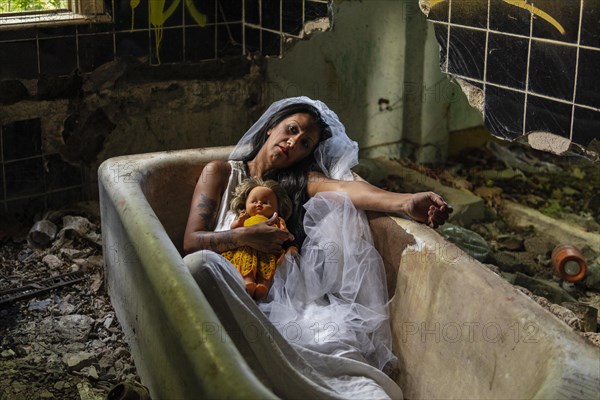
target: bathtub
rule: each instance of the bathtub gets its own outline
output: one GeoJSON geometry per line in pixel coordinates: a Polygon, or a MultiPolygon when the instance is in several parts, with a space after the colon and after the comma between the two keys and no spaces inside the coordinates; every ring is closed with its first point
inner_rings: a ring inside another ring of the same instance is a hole
{"type": "MultiPolygon", "coordinates": [[[[514,399],[581,398],[597,399],[600,392],[600,350],[587,342],[568,327],[486,267],[443,239],[436,231],[420,224],[379,213],[368,213],[375,244],[384,260],[388,282],[394,350],[399,360],[399,370],[393,376],[407,398],[481,399],[508,398],[514,399]]],[[[113,158],[106,161],[98,168],[106,286],[117,315],[131,349],[139,375],[154,399],[227,398],[277,399],[277,379],[287,374],[284,359],[274,378],[269,365],[260,365],[239,341],[239,333],[227,331],[222,315],[224,310],[216,310],[211,285],[203,292],[192,277],[182,255],[183,235],[193,189],[204,165],[213,159],[226,159],[232,147],[221,147],[145,154],[113,158]]]]}

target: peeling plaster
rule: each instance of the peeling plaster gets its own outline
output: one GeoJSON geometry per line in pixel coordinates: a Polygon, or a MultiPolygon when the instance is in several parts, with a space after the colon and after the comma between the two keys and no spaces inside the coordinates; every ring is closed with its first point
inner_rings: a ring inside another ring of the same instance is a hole
{"type": "Polygon", "coordinates": [[[474,108],[478,110],[482,113],[484,112],[485,99],[485,95],[483,90],[465,81],[460,79],[456,79],[462,90],[465,94],[470,105],[474,108]]]}
{"type": "Polygon", "coordinates": [[[331,28],[331,22],[329,18],[320,18],[313,21],[306,22],[301,33],[300,32],[300,37],[304,39],[309,36],[315,32],[325,32],[331,28]]]}
{"type": "MultiPolygon", "coordinates": [[[[425,16],[428,17],[431,10],[432,5],[430,4],[430,0],[419,0],[419,7],[425,16]]],[[[435,5],[435,0],[434,3],[435,5]]]]}
{"type": "MultiPolygon", "coordinates": [[[[262,106],[263,87],[261,67],[255,63],[245,70],[239,67],[240,59],[224,63],[220,61],[217,66],[221,69],[214,74],[190,76],[190,68],[184,67],[167,69],[164,77],[156,76],[160,71],[150,70],[150,75],[144,76],[145,68],[120,62],[109,63],[97,69],[96,73],[83,75],[78,96],[49,100],[36,100],[35,82],[25,82],[31,94],[29,99],[0,107],[0,126],[17,121],[40,118],[42,135],[42,154],[60,154],[64,161],[83,168],[86,198],[97,197],[97,168],[102,161],[115,156],[157,151],[230,145],[235,143],[256,117],[262,106]]],[[[207,64],[203,70],[213,68],[207,64]]]]}
{"type": "Polygon", "coordinates": [[[537,132],[532,132],[527,136],[528,142],[532,148],[539,150],[550,152],[557,154],[562,154],[566,152],[569,148],[571,143],[569,139],[546,132],[539,131],[537,132]]]}

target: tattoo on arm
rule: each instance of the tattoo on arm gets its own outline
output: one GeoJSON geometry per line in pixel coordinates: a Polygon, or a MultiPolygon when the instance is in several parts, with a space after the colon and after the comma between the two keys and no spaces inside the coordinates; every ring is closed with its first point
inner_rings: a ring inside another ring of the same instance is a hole
{"type": "Polygon", "coordinates": [[[198,215],[205,227],[205,228],[210,229],[214,228],[213,224],[216,219],[217,207],[217,202],[213,199],[211,199],[203,193],[200,195],[200,199],[196,206],[198,210],[198,215]]]}
{"type": "MultiPolygon", "coordinates": [[[[240,244],[234,238],[233,232],[229,231],[217,232],[213,232],[205,231],[199,238],[204,245],[203,247],[217,252],[221,252],[240,247],[240,244]]],[[[206,230],[213,230],[217,216],[217,201],[211,199],[204,194],[200,194],[200,199],[196,205],[198,211],[198,215],[202,222],[206,230]]]]}

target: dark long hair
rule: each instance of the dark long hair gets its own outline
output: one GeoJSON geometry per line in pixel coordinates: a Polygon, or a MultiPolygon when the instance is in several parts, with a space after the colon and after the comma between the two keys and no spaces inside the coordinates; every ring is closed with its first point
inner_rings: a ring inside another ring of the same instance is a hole
{"type": "MultiPolygon", "coordinates": [[[[314,171],[323,172],[316,162],[313,149],[311,154],[289,168],[269,171],[261,178],[276,180],[285,190],[292,201],[292,214],[286,221],[287,228],[295,237],[294,245],[300,247],[306,236],[303,226],[303,220],[305,212],[303,205],[308,201],[307,185],[309,172],[314,171]]],[[[253,138],[252,145],[252,151],[241,160],[247,162],[253,160],[268,138],[267,132],[292,114],[302,113],[310,115],[317,126],[320,134],[319,142],[331,137],[331,130],[321,116],[317,109],[309,104],[297,103],[285,107],[276,112],[253,138]]]]}

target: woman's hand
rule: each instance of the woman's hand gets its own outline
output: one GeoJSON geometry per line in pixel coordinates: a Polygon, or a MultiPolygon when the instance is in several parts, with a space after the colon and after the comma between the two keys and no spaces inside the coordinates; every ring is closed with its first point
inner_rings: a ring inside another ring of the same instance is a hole
{"type": "Polygon", "coordinates": [[[282,230],[277,227],[279,219],[278,214],[274,212],[274,215],[267,221],[244,228],[244,244],[257,250],[260,251],[271,254],[278,254],[282,249],[282,245],[285,241],[294,240],[294,236],[290,233],[282,230]]]}
{"type": "Polygon", "coordinates": [[[433,192],[420,192],[412,195],[411,199],[407,203],[405,207],[405,212],[416,221],[424,223],[433,228],[437,228],[439,226],[444,224],[453,210],[451,205],[445,202],[442,197],[433,192]]]}

